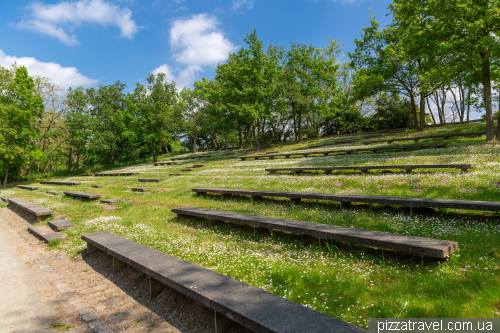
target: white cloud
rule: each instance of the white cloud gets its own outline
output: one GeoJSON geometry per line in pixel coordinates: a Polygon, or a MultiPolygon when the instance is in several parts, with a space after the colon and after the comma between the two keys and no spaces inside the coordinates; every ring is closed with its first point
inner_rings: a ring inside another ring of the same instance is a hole
{"type": "Polygon", "coordinates": [[[167,81],[171,82],[174,81],[176,82],[176,89],[179,91],[186,87],[191,86],[195,79],[198,73],[204,70],[199,66],[195,65],[187,66],[185,69],[178,71],[177,75],[173,74],[171,68],[166,63],[157,68],[152,71],[152,74],[164,73],[167,81]]]}
{"type": "Polygon", "coordinates": [[[193,15],[190,19],[184,20],[175,20],[170,30],[170,41],[171,45],[174,50],[180,50],[180,52],[175,54],[175,59],[179,62],[191,66],[195,65],[200,66],[209,65],[213,66],[227,59],[228,55],[236,50],[236,46],[232,42],[225,38],[221,32],[216,29],[219,24],[215,17],[211,17],[205,14],[193,15]]]}
{"type": "Polygon", "coordinates": [[[132,11],[127,8],[120,8],[119,6],[100,0],[82,0],[73,2],[63,2],[56,4],[45,4],[38,2],[32,4],[28,7],[31,11],[30,18],[26,21],[22,21],[17,24],[17,28],[32,30],[42,34],[52,36],[69,45],[74,45],[79,43],[74,35],[69,35],[60,25],[67,26],[71,29],[75,26],[85,23],[95,23],[103,26],[112,25],[118,26],[121,30],[121,36],[130,39],[132,39],[138,28],[135,22],[131,19],[132,11]]]}
{"type": "Polygon", "coordinates": [[[89,78],[79,73],[77,68],[73,67],[64,67],[59,64],[51,62],[42,62],[32,57],[22,57],[8,56],[0,49],[0,66],[8,68],[15,63],[27,67],[29,75],[39,75],[53,79],[55,83],[65,89],[70,87],[85,86],[89,86],[98,82],[98,80],[89,78]]]}
{"type": "Polygon", "coordinates": [[[236,10],[240,9],[242,6],[246,5],[248,9],[252,9],[253,7],[253,0],[232,0],[233,9],[236,10]]]}

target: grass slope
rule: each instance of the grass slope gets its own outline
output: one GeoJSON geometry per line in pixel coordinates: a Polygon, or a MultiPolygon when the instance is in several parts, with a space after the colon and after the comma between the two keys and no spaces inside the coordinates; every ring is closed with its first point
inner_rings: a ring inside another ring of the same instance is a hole
{"type": "MultiPolygon", "coordinates": [[[[254,202],[249,198],[240,196],[225,201],[216,195],[196,196],[190,189],[194,187],[211,187],[376,195],[499,201],[500,197],[499,177],[500,145],[485,143],[483,138],[457,138],[449,140],[429,140],[421,142],[446,142],[446,148],[372,154],[366,153],[321,157],[247,161],[214,159],[185,161],[173,166],[134,165],[119,170],[141,172],[137,177],[70,177],[63,179],[84,182],[78,186],[41,185],[37,193],[14,188],[0,191],[0,196],[10,195],[27,199],[72,219],[78,226],[66,231],[69,239],[58,245],[73,255],[86,247],[80,239],[82,233],[106,230],[203,266],[343,320],[365,327],[369,318],[392,317],[500,317],[500,214],[452,210],[422,210],[411,216],[407,209],[377,205],[354,205],[348,210],[340,210],[338,203],[309,201],[297,206],[280,199],[266,199],[254,202]],[[213,224],[211,228],[201,221],[180,222],[169,209],[182,206],[192,206],[261,215],[295,219],[321,223],[457,241],[461,249],[445,260],[426,259],[422,266],[420,257],[339,242],[318,244],[317,239],[269,230],[259,230],[254,236],[252,228],[223,223],[213,224]],[[424,170],[410,174],[399,172],[342,172],[326,175],[321,173],[268,175],[263,169],[270,167],[295,167],[416,164],[476,163],[478,168],[466,174],[453,170],[424,170]],[[43,193],[53,189],[79,191],[102,194],[106,198],[123,199],[115,211],[104,211],[101,205],[67,198],[63,195],[49,196],[43,193]],[[205,164],[205,167],[174,177],[167,175],[193,164],[205,164]],[[152,189],[148,194],[130,192],[130,187],[148,186],[152,189]],[[158,183],[138,183],[138,178],[160,178],[168,180],[158,183]],[[107,185],[97,189],[90,188],[91,183],[107,185]]],[[[427,130],[425,135],[485,130],[484,122],[440,127],[427,130]]],[[[296,144],[284,144],[271,147],[267,151],[285,152],[297,148],[345,140],[345,138],[331,138],[296,144]]],[[[419,133],[409,132],[385,135],[386,138],[415,136],[419,133]]],[[[364,148],[358,142],[327,149],[364,148]]],[[[237,154],[252,154],[248,151],[237,154]]]]}

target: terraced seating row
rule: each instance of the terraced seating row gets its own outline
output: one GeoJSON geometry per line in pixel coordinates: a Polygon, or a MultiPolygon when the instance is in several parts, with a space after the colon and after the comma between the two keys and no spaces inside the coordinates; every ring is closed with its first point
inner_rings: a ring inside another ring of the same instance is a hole
{"type": "Polygon", "coordinates": [[[178,163],[176,162],[171,161],[167,161],[165,162],[158,162],[154,163],[154,166],[165,165],[174,165],[178,163]]]}
{"type": "Polygon", "coordinates": [[[4,197],[3,200],[8,202],[8,207],[14,211],[21,214],[28,214],[31,220],[40,221],[48,218],[55,213],[54,211],[38,205],[32,203],[26,200],[18,198],[4,197]]]}
{"type": "Polygon", "coordinates": [[[434,165],[398,165],[376,166],[354,166],[332,167],[312,167],[290,168],[268,168],[264,170],[272,174],[279,172],[283,172],[292,171],[298,174],[307,171],[323,171],[327,174],[331,174],[332,171],[353,170],[359,170],[366,174],[370,170],[390,170],[399,169],[404,170],[408,173],[410,173],[415,169],[459,169],[464,172],[468,171],[470,169],[478,167],[476,164],[436,164],[434,165]]]}
{"type": "Polygon", "coordinates": [[[34,190],[38,190],[39,188],[35,186],[21,185],[17,185],[15,186],[22,189],[26,189],[34,191],[34,190]]]}
{"type": "Polygon", "coordinates": [[[89,200],[94,200],[99,198],[103,196],[98,194],[87,193],[75,191],[70,191],[68,192],[64,192],[65,195],[70,196],[75,198],[79,198],[89,200]]]}
{"type": "Polygon", "coordinates": [[[286,299],[269,293],[208,269],[156,250],[108,232],[99,232],[90,234],[84,234],[80,237],[87,242],[87,253],[92,254],[98,249],[112,256],[112,266],[115,272],[128,265],[149,276],[150,292],[150,297],[154,298],[165,286],[169,287],[213,310],[215,315],[215,333],[225,332],[234,321],[255,332],[278,333],[296,333],[300,332],[321,333],[333,332],[348,333],[355,333],[368,332],[361,328],[321,313],[286,299]]]}
{"type": "Polygon", "coordinates": [[[296,233],[310,236],[322,239],[328,239],[372,246],[405,252],[429,257],[444,258],[458,250],[458,243],[456,242],[435,239],[395,234],[390,233],[335,226],[317,223],[286,219],[237,213],[192,207],[183,207],[170,210],[181,218],[190,216],[194,217],[233,223],[242,224],[255,227],[271,229],[296,233]]]}
{"type": "Polygon", "coordinates": [[[364,148],[343,150],[339,150],[319,151],[303,153],[287,153],[272,155],[263,155],[243,156],[239,158],[243,161],[254,158],[253,159],[257,160],[261,158],[267,158],[272,159],[276,157],[282,157],[289,158],[292,156],[303,157],[307,157],[313,155],[320,155],[327,156],[333,154],[341,153],[345,153],[348,155],[358,152],[366,152],[370,151],[376,153],[380,151],[393,150],[400,150],[405,151],[409,149],[439,148],[446,146],[444,143],[439,143],[437,144],[411,145],[405,146],[386,146],[371,148],[364,148]]]}
{"type": "Polygon", "coordinates": [[[129,176],[138,175],[141,173],[137,172],[125,172],[121,173],[104,173],[94,174],[94,176],[129,176]]]}
{"type": "Polygon", "coordinates": [[[254,198],[259,198],[264,196],[289,198],[292,203],[300,203],[302,199],[322,200],[338,202],[342,205],[349,204],[354,202],[359,203],[381,204],[388,205],[395,205],[413,208],[423,207],[430,208],[442,208],[471,210],[500,212],[500,202],[490,201],[454,200],[446,199],[433,199],[406,197],[375,196],[371,195],[352,195],[340,194],[318,193],[292,192],[280,191],[270,191],[234,189],[204,188],[195,188],[191,190],[199,194],[212,193],[222,194],[223,198],[232,195],[248,195],[254,198]]]}
{"type": "Polygon", "coordinates": [[[173,158],[171,159],[172,161],[185,160],[195,159],[208,158],[216,157],[217,156],[205,155],[197,155],[199,156],[194,156],[178,158],[173,158]]]}
{"type": "Polygon", "coordinates": [[[44,184],[59,185],[66,185],[70,186],[83,184],[80,182],[76,182],[58,181],[40,181],[40,184],[44,184]]]}
{"type": "Polygon", "coordinates": [[[312,146],[300,148],[292,149],[295,150],[305,150],[309,149],[318,148],[322,147],[339,145],[344,144],[352,143],[361,141],[362,139],[378,137],[382,137],[383,135],[381,134],[379,135],[372,135],[364,136],[359,138],[341,141],[339,141],[312,146]]]}
{"type": "Polygon", "coordinates": [[[138,179],[139,182],[161,182],[167,180],[165,179],[138,179]]]}
{"type": "Polygon", "coordinates": [[[430,139],[438,139],[442,138],[446,140],[453,137],[476,136],[480,137],[481,136],[486,134],[486,131],[481,131],[477,132],[459,133],[447,134],[437,135],[421,136],[401,138],[397,138],[384,140],[378,140],[361,142],[366,145],[370,144],[387,142],[388,143],[396,142],[401,141],[408,141],[413,140],[414,142],[418,142],[419,140],[430,139]]]}

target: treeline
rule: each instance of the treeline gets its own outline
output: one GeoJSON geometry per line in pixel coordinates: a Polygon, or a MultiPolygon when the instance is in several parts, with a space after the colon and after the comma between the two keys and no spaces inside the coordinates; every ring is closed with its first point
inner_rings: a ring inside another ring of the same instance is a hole
{"type": "Polygon", "coordinates": [[[396,0],[389,8],[394,18],[392,24],[382,29],[372,16],[353,52],[345,55],[338,41],[331,40],[324,48],[292,43],[289,48],[272,45],[265,47],[254,31],[245,38],[246,46],[228,57],[226,62],[218,65],[212,78],[195,82],[193,89],[176,90],[175,82],[167,82],[164,74],[148,75],[147,85],[137,84],[133,91],[125,93],[126,86],[119,81],[112,85],[87,88],[78,87],[63,91],[48,78],[30,77],[24,67],[0,68],[0,172],[4,177],[4,187],[8,178],[64,170],[70,175],[97,165],[113,165],[152,157],[155,162],[160,154],[232,147],[254,147],[258,149],[264,144],[317,137],[413,126],[422,132],[427,124],[469,120],[472,110],[485,110],[489,141],[494,139],[493,90],[498,79],[498,5],[496,1],[465,1],[462,7],[443,0],[396,0]]]}

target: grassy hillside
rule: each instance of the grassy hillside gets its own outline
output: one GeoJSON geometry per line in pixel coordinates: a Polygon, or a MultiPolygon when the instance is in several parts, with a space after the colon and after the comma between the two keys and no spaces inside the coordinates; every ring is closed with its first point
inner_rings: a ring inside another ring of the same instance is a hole
{"type": "MultiPolygon", "coordinates": [[[[119,170],[141,172],[137,177],[69,177],[63,179],[84,182],[78,186],[37,185],[41,190],[34,192],[13,188],[0,191],[1,196],[9,195],[28,199],[73,220],[78,226],[66,231],[70,238],[59,246],[73,255],[86,247],[79,237],[83,233],[106,230],[206,267],[330,315],[364,327],[368,318],[393,317],[500,317],[500,214],[446,209],[421,209],[410,215],[408,209],[381,205],[353,205],[349,210],[341,210],[339,203],[310,201],[295,205],[284,199],[268,199],[252,201],[248,196],[222,200],[218,195],[197,196],[190,190],[195,187],[210,187],[332,193],[380,195],[431,198],[500,201],[500,144],[486,144],[484,136],[458,138],[447,140],[403,141],[392,145],[404,145],[443,142],[447,144],[445,148],[371,154],[365,153],[320,157],[246,161],[216,158],[181,162],[175,166],[136,165],[119,170]],[[223,223],[209,225],[200,221],[179,222],[170,209],[182,206],[192,206],[291,219],[450,240],[459,242],[460,250],[445,260],[426,258],[422,266],[420,257],[390,251],[338,242],[318,244],[317,239],[264,229],[253,233],[253,228],[223,223]],[[270,167],[294,167],[416,164],[439,164],[443,163],[475,163],[479,167],[467,173],[450,169],[438,170],[426,169],[407,174],[403,171],[340,172],[327,175],[316,173],[268,175],[263,169],[270,167]],[[105,210],[103,205],[70,199],[63,195],[49,196],[45,190],[78,190],[102,195],[106,198],[122,199],[115,210],[105,210]],[[168,175],[193,164],[206,164],[203,168],[174,177],[168,175]],[[137,178],[162,178],[167,180],[160,183],[138,183],[137,178]],[[130,187],[152,187],[149,193],[132,193],[130,187]],[[89,188],[93,184],[107,185],[97,189],[89,188]]],[[[431,128],[422,135],[467,132],[485,130],[484,122],[431,128]]],[[[346,137],[309,141],[299,144],[278,145],[262,151],[289,152],[293,149],[346,140],[346,137]]],[[[315,151],[367,147],[358,143],[304,150],[315,151]]],[[[385,138],[408,137],[423,134],[410,131],[383,136],[385,138]]],[[[228,151],[208,153],[218,157],[228,151]]],[[[240,155],[252,153],[236,151],[240,155]]],[[[371,147],[388,145],[383,143],[371,147]]]]}

